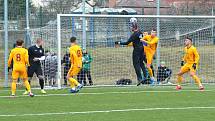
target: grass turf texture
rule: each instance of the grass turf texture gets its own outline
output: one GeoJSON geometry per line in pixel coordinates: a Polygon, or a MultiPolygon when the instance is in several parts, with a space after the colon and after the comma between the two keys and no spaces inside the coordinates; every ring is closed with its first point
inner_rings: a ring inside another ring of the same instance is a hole
{"type": "Polygon", "coordinates": [[[175,91],[174,86],[159,87],[141,86],[139,87],[105,87],[87,88],[83,88],[80,93],[76,94],[69,94],[68,89],[58,90],[47,90],[48,94],[49,95],[43,96],[39,93],[40,90],[33,90],[36,95],[34,98],[23,96],[20,95],[24,92],[20,90],[16,92],[19,97],[14,98],[6,97],[2,96],[9,96],[9,91],[0,90],[0,121],[8,121],[12,120],[21,121],[90,121],[141,121],[145,120],[152,121],[183,121],[181,120],[190,121],[214,121],[215,116],[214,114],[215,110],[215,106],[214,99],[215,101],[214,92],[215,94],[214,86],[206,86],[206,90],[203,92],[197,90],[199,89],[195,86],[184,86],[182,91],[175,91]],[[86,111],[107,111],[105,112],[96,112],[86,113],[86,111]],[[18,116],[3,117],[3,115],[16,115],[18,116]],[[109,111],[111,110],[123,110],[121,111],[109,111]],[[162,108],[172,108],[167,110],[162,108]],[[54,113],[64,113],[62,114],[52,114],[54,113]],[[34,114],[32,115],[22,115],[24,114],[34,114]],[[65,94],[63,95],[54,95],[56,94],[65,94]],[[183,108],[181,109],[174,109],[176,108],[183,108]],[[138,108],[140,110],[133,110],[138,108]],[[43,114],[41,115],[34,115],[36,114],[43,114]],[[212,107],[210,108],[204,108],[205,107],[212,107]],[[189,107],[195,107],[193,108],[187,108],[189,107]],[[202,106],[203,108],[197,108],[202,106]],[[153,110],[149,110],[150,107],[153,110]],[[126,110],[131,108],[132,110],[126,110]],[[50,113],[49,115],[46,113],[50,113]]]}

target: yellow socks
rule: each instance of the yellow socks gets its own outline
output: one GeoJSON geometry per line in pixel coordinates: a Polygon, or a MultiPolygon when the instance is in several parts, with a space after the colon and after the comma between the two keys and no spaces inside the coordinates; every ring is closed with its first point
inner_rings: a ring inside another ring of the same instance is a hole
{"type": "Polygon", "coordinates": [[[79,84],[79,82],[73,78],[69,78],[70,86],[72,88],[73,88],[79,84]]]}
{"type": "Polygon", "coordinates": [[[200,79],[195,75],[192,76],[192,77],[198,85],[198,86],[202,86],[200,79]]]}
{"type": "Polygon", "coordinates": [[[15,95],[16,89],[16,81],[14,79],[11,85],[11,89],[12,95],[15,95]]]}
{"type": "Polygon", "coordinates": [[[177,84],[180,85],[181,85],[182,81],[183,81],[183,77],[181,76],[177,76],[177,84]]]}
{"type": "Polygon", "coordinates": [[[24,80],[24,83],[26,88],[28,92],[31,92],[31,88],[29,83],[28,80],[24,80]]]}
{"type": "Polygon", "coordinates": [[[148,70],[150,77],[153,77],[153,72],[151,68],[149,66],[148,70]]]}

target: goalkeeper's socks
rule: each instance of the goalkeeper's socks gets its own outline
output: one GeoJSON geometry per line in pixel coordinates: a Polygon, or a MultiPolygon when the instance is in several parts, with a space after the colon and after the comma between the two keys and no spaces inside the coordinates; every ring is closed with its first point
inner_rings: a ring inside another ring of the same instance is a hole
{"type": "Polygon", "coordinates": [[[39,83],[41,87],[41,89],[44,89],[44,80],[43,79],[39,79],[39,83]]]}

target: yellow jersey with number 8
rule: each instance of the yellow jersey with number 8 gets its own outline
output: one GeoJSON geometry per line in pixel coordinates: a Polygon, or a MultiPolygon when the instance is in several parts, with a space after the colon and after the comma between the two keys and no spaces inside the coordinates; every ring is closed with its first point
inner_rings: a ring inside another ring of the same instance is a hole
{"type": "Polygon", "coordinates": [[[24,48],[19,47],[15,47],[17,48],[12,49],[9,57],[8,63],[8,67],[10,67],[13,59],[13,69],[15,70],[19,69],[17,70],[23,69],[23,66],[25,69],[27,64],[29,67],[28,54],[28,50],[24,48]]]}

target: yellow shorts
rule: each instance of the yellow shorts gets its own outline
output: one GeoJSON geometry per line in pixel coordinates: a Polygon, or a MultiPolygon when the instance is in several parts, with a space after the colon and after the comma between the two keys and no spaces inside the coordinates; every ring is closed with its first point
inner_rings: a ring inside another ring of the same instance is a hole
{"type": "Polygon", "coordinates": [[[80,73],[81,68],[75,67],[71,67],[68,73],[70,77],[71,76],[75,76],[78,75],[79,71],[80,73]]]}
{"type": "Polygon", "coordinates": [[[25,66],[24,67],[14,68],[13,67],[12,75],[12,79],[15,80],[19,78],[19,77],[23,79],[28,79],[27,70],[25,66]]]}
{"type": "Polygon", "coordinates": [[[193,69],[192,65],[193,67],[193,64],[186,63],[185,65],[181,67],[181,72],[183,73],[190,72],[188,71],[192,72],[196,72],[196,71],[198,67],[197,65],[196,69],[193,69]]]}
{"type": "Polygon", "coordinates": [[[148,64],[150,64],[151,66],[153,59],[153,55],[154,57],[155,52],[149,49],[144,49],[146,55],[147,63],[148,64]]]}

